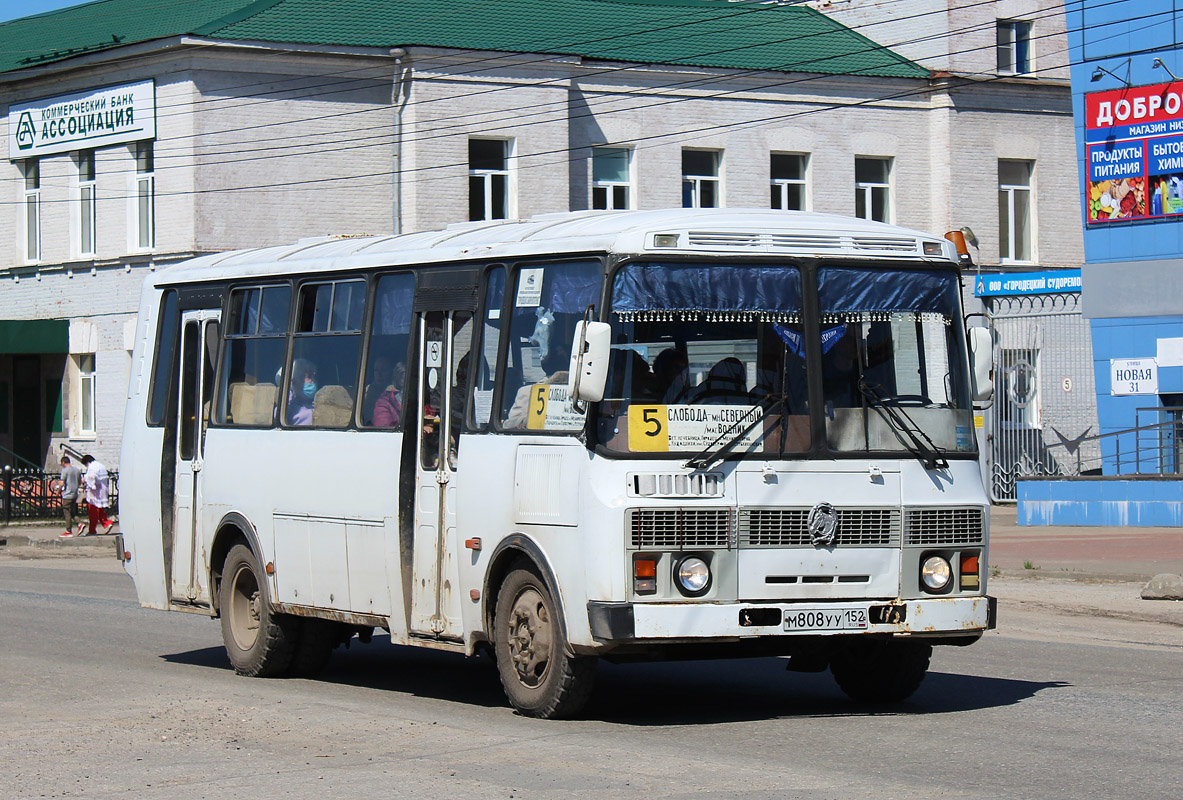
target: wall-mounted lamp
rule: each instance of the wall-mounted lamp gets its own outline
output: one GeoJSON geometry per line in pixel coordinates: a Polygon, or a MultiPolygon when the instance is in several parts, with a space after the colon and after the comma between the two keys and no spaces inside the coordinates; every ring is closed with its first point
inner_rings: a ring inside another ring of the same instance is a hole
{"type": "Polygon", "coordinates": [[[1161,58],[1155,58],[1152,63],[1152,68],[1161,68],[1170,76],[1173,81],[1178,81],[1179,79],[1166,65],[1161,58]]]}
{"type": "Polygon", "coordinates": [[[1132,87],[1131,82],[1127,79],[1119,76],[1104,67],[1098,66],[1091,75],[1090,82],[1097,82],[1106,74],[1125,84],[1127,88],[1132,87]]]}

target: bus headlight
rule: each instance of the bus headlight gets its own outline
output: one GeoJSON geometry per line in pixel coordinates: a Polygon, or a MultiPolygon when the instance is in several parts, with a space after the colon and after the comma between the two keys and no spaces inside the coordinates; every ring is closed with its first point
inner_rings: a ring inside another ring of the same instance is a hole
{"type": "Polygon", "coordinates": [[[711,578],[709,566],[705,560],[696,556],[685,556],[676,563],[674,572],[675,582],[680,592],[687,596],[699,596],[706,593],[710,589],[711,578]]]}
{"type": "Polygon", "coordinates": [[[921,564],[920,576],[926,590],[933,592],[943,591],[949,584],[952,577],[952,570],[949,561],[940,556],[930,556],[921,564]]]}

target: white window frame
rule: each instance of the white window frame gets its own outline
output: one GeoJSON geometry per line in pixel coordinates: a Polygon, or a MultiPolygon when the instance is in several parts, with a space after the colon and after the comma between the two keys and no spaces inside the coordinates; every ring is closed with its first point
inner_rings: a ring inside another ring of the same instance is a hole
{"type": "Polygon", "coordinates": [[[501,169],[475,169],[469,163],[470,221],[488,221],[513,218],[514,210],[512,204],[514,196],[509,166],[512,161],[513,148],[514,140],[479,137],[470,137],[469,141],[476,140],[502,142],[504,149],[504,161],[505,167],[501,169]],[[484,215],[481,220],[471,220],[471,206],[472,178],[477,178],[481,183],[483,191],[483,201],[484,215]],[[503,201],[504,217],[492,217],[494,190],[494,176],[504,176],[504,192],[503,201]]]}
{"type": "Polygon", "coordinates": [[[808,153],[780,152],[772,152],[769,158],[771,193],[776,192],[778,204],[771,205],[774,210],[809,210],[810,203],[808,182],[810,159],[808,153]],[[801,178],[777,178],[771,176],[773,158],[779,156],[797,158],[801,159],[801,178]],[[799,209],[791,209],[789,206],[790,186],[799,186],[801,195],[801,205],[799,209]]]}
{"type": "Polygon", "coordinates": [[[28,159],[21,163],[22,176],[24,185],[22,216],[22,232],[24,259],[26,263],[36,263],[42,260],[41,226],[41,213],[40,162],[36,159],[28,159]]]}
{"type": "Polygon", "coordinates": [[[78,176],[77,187],[77,209],[76,218],[78,234],[77,243],[79,257],[94,257],[97,251],[97,226],[96,199],[97,158],[94,150],[85,150],[77,152],[76,163],[78,176]],[[88,164],[92,169],[88,177],[87,168],[88,164]]]}
{"type": "Polygon", "coordinates": [[[682,148],[683,158],[687,152],[707,153],[713,155],[714,165],[714,174],[695,174],[686,172],[684,167],[682,176],[683,188],[683,208],[723,208],[722,187],[720,174],[723,151],[714,149],[682,148]],[[708,185],[713,185],[715,204],[710,206],[702,206],[703,196],[703,188],[708,185]]]}
{"type": "Polygon", "coordinates": [[[1033,70],[1033,58],[1030,33],[1032,25],[1030,21],[1014,19],[999,19],[996,25],[996,64],[998,74],[1011,75],[1030,74],[1033,70]],[[1020,53],[1025,57],[1020,59],[1020,53]]]}
{"type": "Polygon", "coordinates": [[[133,144],[132,151],[136,166],[131,193],[131,219],[132,223],[129,227],[130,250],[143,252],[154,250],[156,245],[155,184],[153,140],[146,140],[133,144]],[[149,169],[143,169],[143,154],[146,150],[149,169]]]}
{"type": "Polygon", "coordinates": [[[633,158],[634,152],[632,148],[603,146],[605,147],[592,147],[592,189],[591,208],[595,210],[628,210],[634,208],[634,187],[633,158]],[[609,151],[623,151],[626,155],[628,167],[628,177],[626,182],[617,181],[599,180],[594,179],[594,164],[596,152],[605,153],[609,151]],[[600,209],[596,204],[596,189],[604,189],[605,202],[604,209],[600,209]],[[616,205],[617,188],[625,188],[624,205],[616,205]]]}
{"type": "Polygon", "coordinates": [[[855,156],[857,174],[859,161],[874,161],[886,163],[887,178],[885,182],[869,181],[859,181],[856,176],[856,192],[855,215],[864,219],[891,224],[894,213],[894,206],[892,189],[891,185],[893,172],[893,158],[889,157],[867,156],[855,156]],[[884,219],[876,220],[874,216],[874,200],[876,191],[882,191],[884,202],[884,219]],[[863,214],[859,213],[858,208],[860,197],[863,205],[863,214]]]}
{"type": "Polygon", "coordinates": [[[1035,262],[1035,236],[1034,179],[1035,165],[1034,161],[1021,159],[999,159],[999,194],[1000,208],[999,231],[999,262],[1006,264],[1030,264],[1035,262]],[[1026,165],[1027,173],[1027,184],[1003,183],[1001,176],[1002,163],[1016,163],[1026,165]],[[1026,241],[1020,243],[1016,231],[1016,196],[1022,192],[1026,192],[1026,241]],[[1019,258],[1015,256],[1020,244],[1025,244],[1028,258],[1019,258]],[[1001,211],[1004,203],[1006,208],[1005,227],[1001,211]]]}
{"type": "Polygon", "coordinates": [[[77,420],[78,426],[74,438],[93,438],[97,436],[97,414],[96,391],[97,358],[95,353],[83,353],[74,356],[78,379],[77,383],[78,387],[77,396],[78,407],[77,420]],[[85,424],[89,416],[90,425],[85,424]]]}

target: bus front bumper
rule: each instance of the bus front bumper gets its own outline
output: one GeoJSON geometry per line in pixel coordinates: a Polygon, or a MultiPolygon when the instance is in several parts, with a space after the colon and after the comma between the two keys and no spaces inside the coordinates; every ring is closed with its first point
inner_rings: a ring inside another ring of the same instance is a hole
{"type": "Polygon", "coordinates": [[[594,601],[587,603],[592,636],[600,642],[645,641],[695,641],[778,636],[825,636],[871,634],[887,634],[917,637],[952,638],[978,635],[996,626],[996,599],[988,596],[880,601],[698,604],[694,603],[621,603],[594,601]]]}

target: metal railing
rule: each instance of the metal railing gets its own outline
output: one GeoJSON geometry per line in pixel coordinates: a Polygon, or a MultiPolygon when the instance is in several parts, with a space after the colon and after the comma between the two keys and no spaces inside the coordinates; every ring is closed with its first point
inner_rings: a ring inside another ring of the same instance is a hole
{"type": "MultiPolygon", "coordinates": [[[[0,523],[9,524],[13,522],[54,519],[62,516],[62,478],[56,473],[48,473],[38,469],[13,469],[6,465],[0,471],[0,523]]],[[[109,513],[115,516],[118,512],[118,471],[109,471],[109,513]]]]}
{"type": "Polygon", "coordinates": [[[6,447],[0,445],[0,455],[4,455],[13,460],[14,463],[23,468],[39,469],[40,465],[23,457],[6,447]]]}
{"type": "Polygon", "coordinates": [[[1044,445],[1049,449],[1063,446],[1076,457],[1078,475],[1090,471],[1116,475],[1183,475],[1183,407],[1136,408],[1138,420],[1144,412],[1158,414],[1160,421],[1070,441],[1044,445]],[[1082,459],[1080,445],[1088,442],[1098,442],[1101,446],[1101,455],[1088,459],[1082,459]],[[1112,443],[1112,452],[1105,446],[1112,443]]]}

